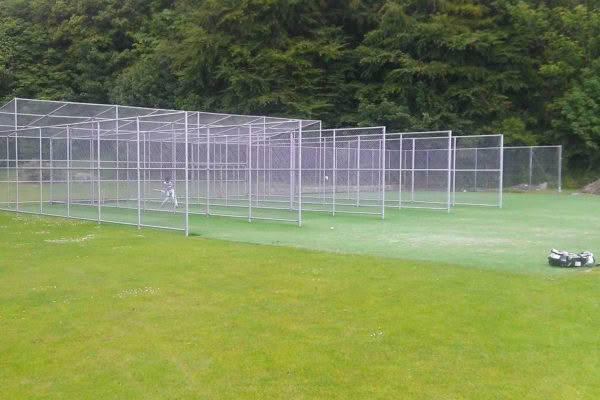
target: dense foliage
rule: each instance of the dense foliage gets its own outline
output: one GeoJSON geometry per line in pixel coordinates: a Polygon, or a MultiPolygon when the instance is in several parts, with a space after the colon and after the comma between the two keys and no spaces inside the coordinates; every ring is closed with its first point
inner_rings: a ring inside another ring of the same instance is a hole
{"type": "Polygon", "coordinates": [[[154,0],[3,0],[0,4],[0,102],[16,96],[246,113],[261,113],[322,119],[327,126],[385,124],[392,130],[449,128],[461,134],[504,133],[508,144],[564,144],[571,170],[591,171],[600,165],[600,6],[593,0],[154,0]]]}

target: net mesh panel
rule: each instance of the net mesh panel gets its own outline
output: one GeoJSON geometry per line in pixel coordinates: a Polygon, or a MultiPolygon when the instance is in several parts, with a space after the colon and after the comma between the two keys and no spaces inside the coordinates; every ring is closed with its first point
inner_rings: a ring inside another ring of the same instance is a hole
{"type": "Polygon", "coordinates": [[[559,191],[561,178],[560,174],[561,150],[561,146],[531,146],[527,147],[504,147],[504,174],[503,185],[506,190],[522,192],[531,191],[559,191]]]}
{"type": "Polygon", "coordinates": [[[386,166],[385,205],[391,208],[415,208],[448,209],[449,199],[449,167],[450,131],[431,131],[427,132],[415,132],[391,133],[386,135],[386,151],[385,162],[386,166]]]}
{"type": "Polygon", "coordinates": [[[303,209],[313,211],[324,211],[334,213],[382,214],[384,167],[383,142],[384,127],[366,127],[365,128],[312,131],[304,132],[302,146],[302,183],[303,209]]]}
{"type": "Polygon", "coordinates": [[[403,164],[402,173],[402,207],[412,207],[442,209],[446,209],[448,205],[449,165],[449,137],[414,137],[402,139],[403,164]]]}
{"type": "Polygon", "coordinates": [[[502,167],[501,163],[502,151],[502,135],[480,136],[453,137],[455,149],[453,153],[455,157],[454,161],[453,204],[495,206],[501,206],[501,187],[502,167]]]}

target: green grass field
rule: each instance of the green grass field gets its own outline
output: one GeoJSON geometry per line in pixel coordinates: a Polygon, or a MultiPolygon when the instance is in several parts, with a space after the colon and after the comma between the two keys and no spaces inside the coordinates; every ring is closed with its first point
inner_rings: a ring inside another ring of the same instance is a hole
{"type": "MultiPolygon", "coordinates": [[[[547,250],[552,247],[600,252],[600,197],[515,194],[506,196],[505,209],[459,207],[449,213],[421,210],[390,210],[384,221],[368,216],[332,216],[305,212],[303,227],[280,223],[197,216],[191,218],[192,237],[186,238],[180,233],[65,219],[0,212],[0,398],[15,399],[49,398],[306,399],[318,398],[495,399],[597,399],[600,395],[600,299],[600,269],[556,269],[546,265],[547,250]]],[[[83,205],[81,213],[93,211],[83,205]]]]}

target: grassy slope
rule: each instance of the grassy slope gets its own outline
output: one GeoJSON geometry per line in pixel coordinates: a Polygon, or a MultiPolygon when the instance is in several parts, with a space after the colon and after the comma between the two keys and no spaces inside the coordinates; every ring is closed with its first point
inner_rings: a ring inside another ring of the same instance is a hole
{"type": "Polygon", "coordinates": [[[600,270],[577,270],[558,275],[516,274],[507,271],[403,261],[365,256],[339,255],[278,247],[258,246],[195,238],[185,239],[178,234],[49,218],[39,218],[0,212],[0,398],[359,398],[521,398],[592,399],[600,397],[600,329],[598,293],[600,270]]]}

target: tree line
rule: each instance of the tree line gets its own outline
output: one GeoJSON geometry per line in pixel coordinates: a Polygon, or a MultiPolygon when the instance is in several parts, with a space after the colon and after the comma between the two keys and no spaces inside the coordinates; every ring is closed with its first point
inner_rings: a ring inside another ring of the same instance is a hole
{"type": "Polygon", "coordinates": [[[564,144],[568,170],[582,173],[600,170],[600,5],[594,0],[150,0],[3,0],[0,4],[0,103],[14,97],[35,98],[321,119],[327,127],[385,125],[391,130],[451,129],[458,134],[504,133],[506,144],[564,144]]]}

